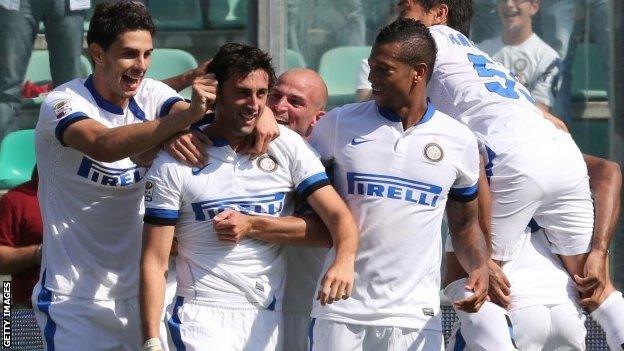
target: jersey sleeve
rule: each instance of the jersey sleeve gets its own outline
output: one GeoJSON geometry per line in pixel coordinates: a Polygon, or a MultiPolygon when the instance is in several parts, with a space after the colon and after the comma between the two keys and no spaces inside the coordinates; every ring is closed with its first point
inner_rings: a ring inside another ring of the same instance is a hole
{"type": "Polygon", "coordinates": [[[67,146],[63,141],[63,136],[68,127],[74,123],[92,117],[93,109],[86,101],[73,94],[61,91],[50,93],[43,103],[40,112],[39,121],[46,138],[56,138],[63,146],[67,146]]]}
{"type": "Polygon", "coordinates": [[[182,191],[184,184],[183,168],[169,155],[163,151],[160,152],[146,176],[144,197],[145,209],[144,222],[157,225],[175,225],[177,222],[182,202],[182,191]]]}
{"type": "Polygon", "coordinates": [[[458,160],[457,173],[457,177],[449,193],[449,198],[456,201],[465,202],[471,201],[477,197],[478,189],[479,167],[479,154],[476,136],[470,136],[460,160],[458,160]]]}
{"type": "Polygon", "coordinates": [[[368,63],[367,59],[362,59],[359,68],[356,83],[356,88],[359,89],[371,90],[372,86],[368,79],[368,78],[370,71],[370,67],[368,63]]]}
{"type": "Polygon", "coordinates": [[[173,89],[167,85],[159,81],[152,80],[150,79],[145,82],[146,85],[144,89],[141,89],[140,93],[150,95],[142,98],[141,101],[149,101],[150,104],[153,104],[151,111],[156,111],[156,116],[152,116],[155,118],[159,118],[170,114],[171,107],[176,103],[180,101],[184,101],[183,97],[180,95],[173,89]]]}
{"type": "Polygon", "coordinates": [[[532,83],[533,87],[530,92],[533,98],[538,102],[550,107],[554,104],[556,87],[559,75],[559,59],[557,55],[553,57],[549,55],[540,60],[539,66],[536,73],[536,80],[532,83]]]}
{"type": "Polygon", "coordinates": [[[311,147],[301,138],[297,136],[289,141],[291,153],[290,168],[291,177],[293,181],[299,200],[305,200],[311,193],[320,188],[330,184],[324,168],[317,155],[311,147]]]}
{"type": "Polygon", "coordinates": [[[308,141],[320,156],[321,160],[326,161],[330,161],[334,159],[334,152],[336,140],[335,139],[336,135],[337,119],[340,109],[341,108],[333,108],[328,114],[321,118],[314,128],[308,141]]]}

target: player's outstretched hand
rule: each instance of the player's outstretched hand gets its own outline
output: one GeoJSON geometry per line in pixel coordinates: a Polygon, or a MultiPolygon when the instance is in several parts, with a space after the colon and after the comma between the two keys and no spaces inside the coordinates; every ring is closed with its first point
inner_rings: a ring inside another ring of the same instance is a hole
{"type": "Polygon", "coordinates": [[[229,209],[220,213],[213,218],[213,227],[217,234],[219,240],[236,244],[246,235],[251,231],[252,225],[249,215],[246,215],[234,210],[229,209]]]}
{"type": "Polygon", "coordinates": [[[489,289],[488,293],[493,303],[495,303],[504,308],[507,309],[511,303],[510,295],[511,293],[511,285],[509,281],[503,272],[500,266],[490,259],[488,260],[489,280],[489,289]]]}
{"type": "Polygon", "coordinates": [[[322,305],[330,304],[341,299],[346,299],[350,297],[352,293],[354,278],[354,261],[350,260],[343,260],[344,262],[335,261],[328,269],[321,282],[320,290],[318,291],[317,298],[322,305]]]}
{"type": "Polygon", "coordinates": [[[470,272],[466,286],[465,285],[466,290],[473,291],[473,295],[464,299],[454,302],[453,304],[455,308],[469,313],[473,313],[478,311],[486,300],[488,288],[489,271],[486,265],[470,272]]]}
{"type": "Polygon", "coordinates": [[[206,74],[194,79],[192,86],[192,94],[191,103],[189,109],[196,120],[202,119],[208,110],[214,103],[216,99],[217,86],[218,84],[214,74],[206,74]]]}
{"type": "Polygon", "coordinates": [[[255,132],[247,136],[244,141],[242,152],[248,154],[252,157],[256,157],[267,152],[270,142],[279,136],[279,128],[273,113],[270,108],[265,107],[261,115],[258,119],[255,130],[255,132]]]}
{"type": "Polygon", "coordinates": [[[205,166],[208,160],[208,156],[206,148],[212,144],[209,138],[204,133],[194,130],[183,132],[173,137],[164,143],[164,149],[179,161],[189,166],[201,168],[205,166]]]}

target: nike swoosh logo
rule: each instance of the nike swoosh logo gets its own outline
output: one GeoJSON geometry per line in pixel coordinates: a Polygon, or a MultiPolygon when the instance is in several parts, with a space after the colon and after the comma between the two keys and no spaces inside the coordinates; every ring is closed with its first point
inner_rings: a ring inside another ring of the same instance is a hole
{"type": "Polygon", "coordinates": [[[351,141],[351,145],[356,146],[360,144],[372,141],[373,140],[361,139],[355,138],[351,141]]]}
{"type": "Polygon", "coordinates": [[[212,163],[208,163],[203,167],[198,169],[196,168],[192,169],[192,175],[197,175],[205,168],[212,163]]]}

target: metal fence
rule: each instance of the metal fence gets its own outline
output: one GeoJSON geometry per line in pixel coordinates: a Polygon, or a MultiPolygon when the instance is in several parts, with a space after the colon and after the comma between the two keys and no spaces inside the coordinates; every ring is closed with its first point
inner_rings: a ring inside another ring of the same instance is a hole
{"type": "MultiPolygon", "coordinates": [[[[12,318],[12,329],[13,329],[11,350],[18,350],[22,351],[29,350],[43,350],[43,344],[39,330],[32,310],[13,310],[11,314],[12,318]]],[[[598,324],[588,316],[585,323],[587,330],[586,343],[587,351],[609,350],[606,342],[604,333],[598,324]]],[[[455,313],[451,307],[444,305],[442,308],[442,323],[445,339],[447,341],[453,324],[457,319],[455,313]]]]}

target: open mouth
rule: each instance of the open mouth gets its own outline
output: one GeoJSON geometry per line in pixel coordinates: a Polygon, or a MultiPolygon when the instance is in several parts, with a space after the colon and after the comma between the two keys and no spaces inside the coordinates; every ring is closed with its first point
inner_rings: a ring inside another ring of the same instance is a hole
{"type": "Polygon", "coordinates": [[[130,90],[136,90],[141,81],[143,77],[143,74],[133,75],[135,74],[123,74],[121,78],[122,78],[122,82],[127,89],[130,90]]]}

